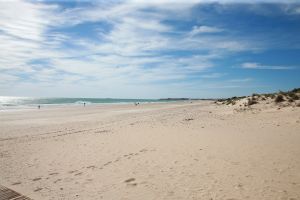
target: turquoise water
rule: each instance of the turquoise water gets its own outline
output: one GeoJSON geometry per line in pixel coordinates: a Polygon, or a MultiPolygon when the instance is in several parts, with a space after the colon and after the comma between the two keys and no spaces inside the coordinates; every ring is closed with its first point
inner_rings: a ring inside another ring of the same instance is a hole
{"type": "Polygon", "coordinates": [[[21,97],[14,97],[0,96],[0,108],[3,109],[18,108],[31,107],[35,107],[39,105],[41,106],[62,105],[82,105],[85,103],[86,105],[93,104],[111,104],[132,103],[138,102],[141,103],[147,103],[162,102],[166,102],[166,100],[150,99],[124,99],[102,98],[43,98],[21,97]]]}

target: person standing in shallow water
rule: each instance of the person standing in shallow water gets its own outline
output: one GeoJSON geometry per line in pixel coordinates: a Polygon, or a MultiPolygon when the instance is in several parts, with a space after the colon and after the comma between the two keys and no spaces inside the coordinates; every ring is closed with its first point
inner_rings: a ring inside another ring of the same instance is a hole
{"type": "Polygon", "coordinates": [[[40,107],[42,106],[38,105],[38,109],[42,108],[40,107]]]}

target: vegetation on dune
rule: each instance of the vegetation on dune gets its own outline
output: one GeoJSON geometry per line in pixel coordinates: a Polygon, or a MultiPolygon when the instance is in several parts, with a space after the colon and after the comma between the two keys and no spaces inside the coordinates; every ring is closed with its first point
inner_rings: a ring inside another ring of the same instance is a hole
{"type": "Polygon", "coordinates": [[[300,93],[300,88],[296,88],[291,91],[289,92],[296,93],[300,93]]]}
{"type": "Polygon", "coordinates": [[[278,94],[280,95],[277,95],[275,99],[275,103],[279,103],[285,101],[285,100],[282,94],[278,94]]]}
{"type": "Polygon", "coordinates": [[[287,92],[288,97],[293,100],[299,100],[299,96],[295,93],[290,93],[292,92],[288,93],[287,92]]]}
{"type": "Polygon", "coordinates": [[[258,103],[255,98],[252,98],[248,99],[248,106],[253,105],[258,103]]]}
{"type": "MultiPolygon", "coordinates": [[[[249,106],[260,103],[258,102],[261,101],[266,101],[270,99],[275,102],[273,103],[279,104],[286,101],[289,103],[291,103],[295,102],[296,106],[299,106],[300,104],[299,102],[297,103],[298,100],[300,100],[300,88],[296,88],[294,89],[286,92],[280,91],[277,93],[259,94],[255,93],[250,96],[243,96],[239,97],[235,96],[230,98],[223,99],[219,99],[214,103],[221,104],[230,105],[234,105],[238,103],[238,101],[242,100],[247,98],[247,100],[242,104],[245,106],[249,106]]],[[[269,104],[270,100],[266,103],[269,104]]]]}

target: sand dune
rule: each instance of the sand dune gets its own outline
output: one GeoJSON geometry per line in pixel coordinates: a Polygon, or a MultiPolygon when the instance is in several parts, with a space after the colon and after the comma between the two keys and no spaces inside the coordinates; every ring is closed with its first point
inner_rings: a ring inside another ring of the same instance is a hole
{"type": "Polygon", "coordinates": [[[288,106],[279,109],[274,105],[256,105],[252,109],[238,110],[236,105],[217,105],[210,101],[195,101],[192,103],[188,102],[155,104],[94,106],[80,107],[52,108],[36,110],[0,112],[0,185],[11,188],[33,199],[163,199],[223,199],[227,200],[240,199],[272,199],[294,200],[300,199],[300,108],[288,106]]]}

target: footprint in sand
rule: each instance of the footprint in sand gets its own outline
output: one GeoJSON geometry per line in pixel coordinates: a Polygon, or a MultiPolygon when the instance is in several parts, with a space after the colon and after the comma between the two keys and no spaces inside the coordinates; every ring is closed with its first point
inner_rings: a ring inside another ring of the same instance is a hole
{"type": "Polygon", "coordinates": [[[58,175],[60,173],[54,172],[53,173],[49,173],[49,175],[58,175]]]}
{"type": "Polygon", "coordinates": [[[75,176],[77,176],[83,174],[82,172],[78,172],[80,173],[76,173],[75,176]]]}
{"type": "Polygon", "coordinates": [[[134,179],[136,178],[130,178],[124,181],[125,183],[129,183],[136,180],[134,179]]]}
{"type": "Polygon", "coordinates": [[[148,150],[146,149],[142,149],[138,152],[146,152],[148,150]]]}
{"type": "Polygon", "coordinates": [[[236,189],[243,189],[243,185],[240,183],[236,185],[235,188],[236,189]]]}
{"type": "Polygon", "coordinates": [[[103,165],[104,166],[106,166],[112,163],[111,161],[108,162],[103,165]]]}
{"type": "Polygon", "coordinates": [[[31,180],[33,181],[37,181],[43,179],[39,177],[40,178],[35,178],[31,180]]]}
{"type": "Polygon", "coordinates": [[[33,191],[36,192],[42,190],[44,188],[38,188],[33,191]]]}
{"type": "Polygon", "coordinates": [[[63,179],[58,179],[53,182],[56,183],[62,180],[63,179]]]}
{"type": "Polygon", "coordinates": [[[12,183],[12,185],[18,185],[22,183],[20,182],[14,182],[16,183],[12,183]]]}
{"type": "Polygon", "coordinates": [[[98,131],[93,132],[95,133],[106,133],[111,131],[108,130],[102,130],[98,131]]]}
{"type": "Polygon", "coordinates": [[[127,183],[127,185],[133,186],[137,186],[137,183],[134,183],[135,179],[136,178],[130,178],[126,180],[123,182],[127,183]]]}

